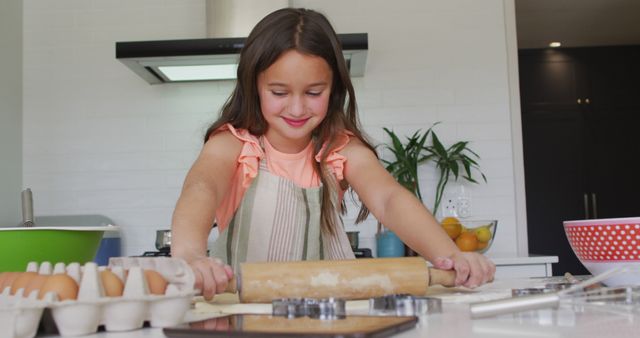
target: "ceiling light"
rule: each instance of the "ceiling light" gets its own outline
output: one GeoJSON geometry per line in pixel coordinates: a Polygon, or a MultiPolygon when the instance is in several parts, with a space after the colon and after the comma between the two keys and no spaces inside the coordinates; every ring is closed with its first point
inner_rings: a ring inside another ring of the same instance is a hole
{"type": "Polygon", "coordinates": [[[561,42],[553,41],[555,42],[551,42],[549,45],[549,47],[553,48],[557,48],[561,46],[561,42]]]}

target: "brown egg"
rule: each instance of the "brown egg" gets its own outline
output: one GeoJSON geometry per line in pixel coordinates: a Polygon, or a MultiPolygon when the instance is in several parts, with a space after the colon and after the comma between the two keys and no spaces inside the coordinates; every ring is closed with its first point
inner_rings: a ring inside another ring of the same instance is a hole
{"type": "Polygon", "coordinates": [[[38,274],[26,285],[24,293],[24,297],[28,297],[33,291],[40,290],[46,281],[48,279],[49,275],[38,274]]]}
{"type": "Polygon", "coordinates": [[[116,274],[108,270],[104,270],[100,272],[101,280],[107,297],[118,297],[123,295],[124,284],[116,274]]]}
{"type": "Polygon", "coordinates": [[[14,295],[17,291],[18,290],[22,288],[25,288],[30,281],[39,274],[35,273],[37,272],[23,272],[13,281],[10,294],[14,295]]]}
{"type": "Polygon", "coordinates": [[[160,295],[164,295],[167,287],[167,282],[161,274],[154,270],[145,269],[144,272],[149,288],[150,294],[160,295]]]}
{"type": "Polygon", "coordinates": [[[69,299],[74,300],[77,298],[78,290],[78,285],[74,279],[69,276],[65,274],[55,274],[47,278],[40,290],[38,295],[41,300],[48,292],[55,292],[58,296],[58,300],[67,300],[69,299]]]}
{"type": "Polygon", "coordinates": [[[0,287],[0,292],[4,290],[7,287],[11,287],[16,278],[18,278],[20,276],[21,272],[6,272],[6,274],[2,284],[0,287]]]}

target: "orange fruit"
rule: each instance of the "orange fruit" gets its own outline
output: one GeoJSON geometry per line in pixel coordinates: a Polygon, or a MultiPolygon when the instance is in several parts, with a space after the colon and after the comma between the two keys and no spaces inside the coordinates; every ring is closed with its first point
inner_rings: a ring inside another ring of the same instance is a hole
{"type": "Polygon", "coordinates": [[[462,231],[462,226],[457,218],[453,217],[445,217],[441,222],[441,224],[443,228],[450,238],[454,240],[459,236],[462,231]]]}
{"type": "Polygon", "coordinates": [[[460,224],[460,221],[455,217],[444,217],[446,218],[442,219],[441,224],[451,224],[455,223],[460,224]]]}
{"type": "Polygon", "coordinates": [[[478,240],[476,235],[475,232],[463,232],[465,233],[461,233],[455,241],[456,244],[461,251],[467,251],[465,252],[473,251],[477,250],[478,246],[478,240]]]}
{"type": "Polygon", "coordinates": [[[451,223],[449,224],[442,224],[443,228],[450,238],[454,240],[461,234],[462,230],[462,226],[458,223],[451,223]]]}
{"type": "Polygon", "coordinates": [[[488,242],[485,242],[479,241],[477,246],[477,250],[480,250],[484,249],[488,246],[488,242]]]}

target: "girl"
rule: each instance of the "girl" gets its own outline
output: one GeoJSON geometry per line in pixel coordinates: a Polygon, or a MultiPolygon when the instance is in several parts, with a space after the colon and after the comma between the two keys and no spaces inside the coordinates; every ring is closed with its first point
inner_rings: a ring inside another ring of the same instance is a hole
{"type": "Polygon", "coordinates": [[[479,254],[460,252],[426,208],[382,167],[373,148],[362,135],[357,118],[355,95],[337,36],[327,19],[313,10],[286,8],[273,12],[260,21],[251,32],[240,55],[236,87],[222,110],[221,117],[207,130],[203,150],[188,173],[172,219],[172,255],[186,260],[196,273],[196,288],[202,289],[205,299],[224,291],[237,265],[244,261],[342,259],[354,259],[339,213],[344,210],[343,193],[350,186],[363,202],[357,222],[362,221],[371,211],[376,218],[395,232],[412,249],[441,269],[456,269],[456,285],[475,287],[492,279],[495,271],[493,263],[479,254]],[[212,249],[211,258],[207,254],[207,238],[215,219],[221,232],[212,249]]]}

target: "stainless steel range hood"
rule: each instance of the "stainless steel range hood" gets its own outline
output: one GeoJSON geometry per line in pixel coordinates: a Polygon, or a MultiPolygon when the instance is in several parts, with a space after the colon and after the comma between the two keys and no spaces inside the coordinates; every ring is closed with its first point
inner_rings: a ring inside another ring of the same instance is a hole
{"type": "MultiPolygon", "coordinates": [[[[205,38],[201,39],[116,42],[116,58],[149,83],[156,84],[175,82],[200,81],[209,81],[231,79],[235,79],[239,53],[244,45],[245,38],[205,38]]],[[[364,76],[368,45],[368,33],[355,33],[353,34],[338,34],[343,50],[344,57],[350,70],[351,76],[364,76]]]]}

